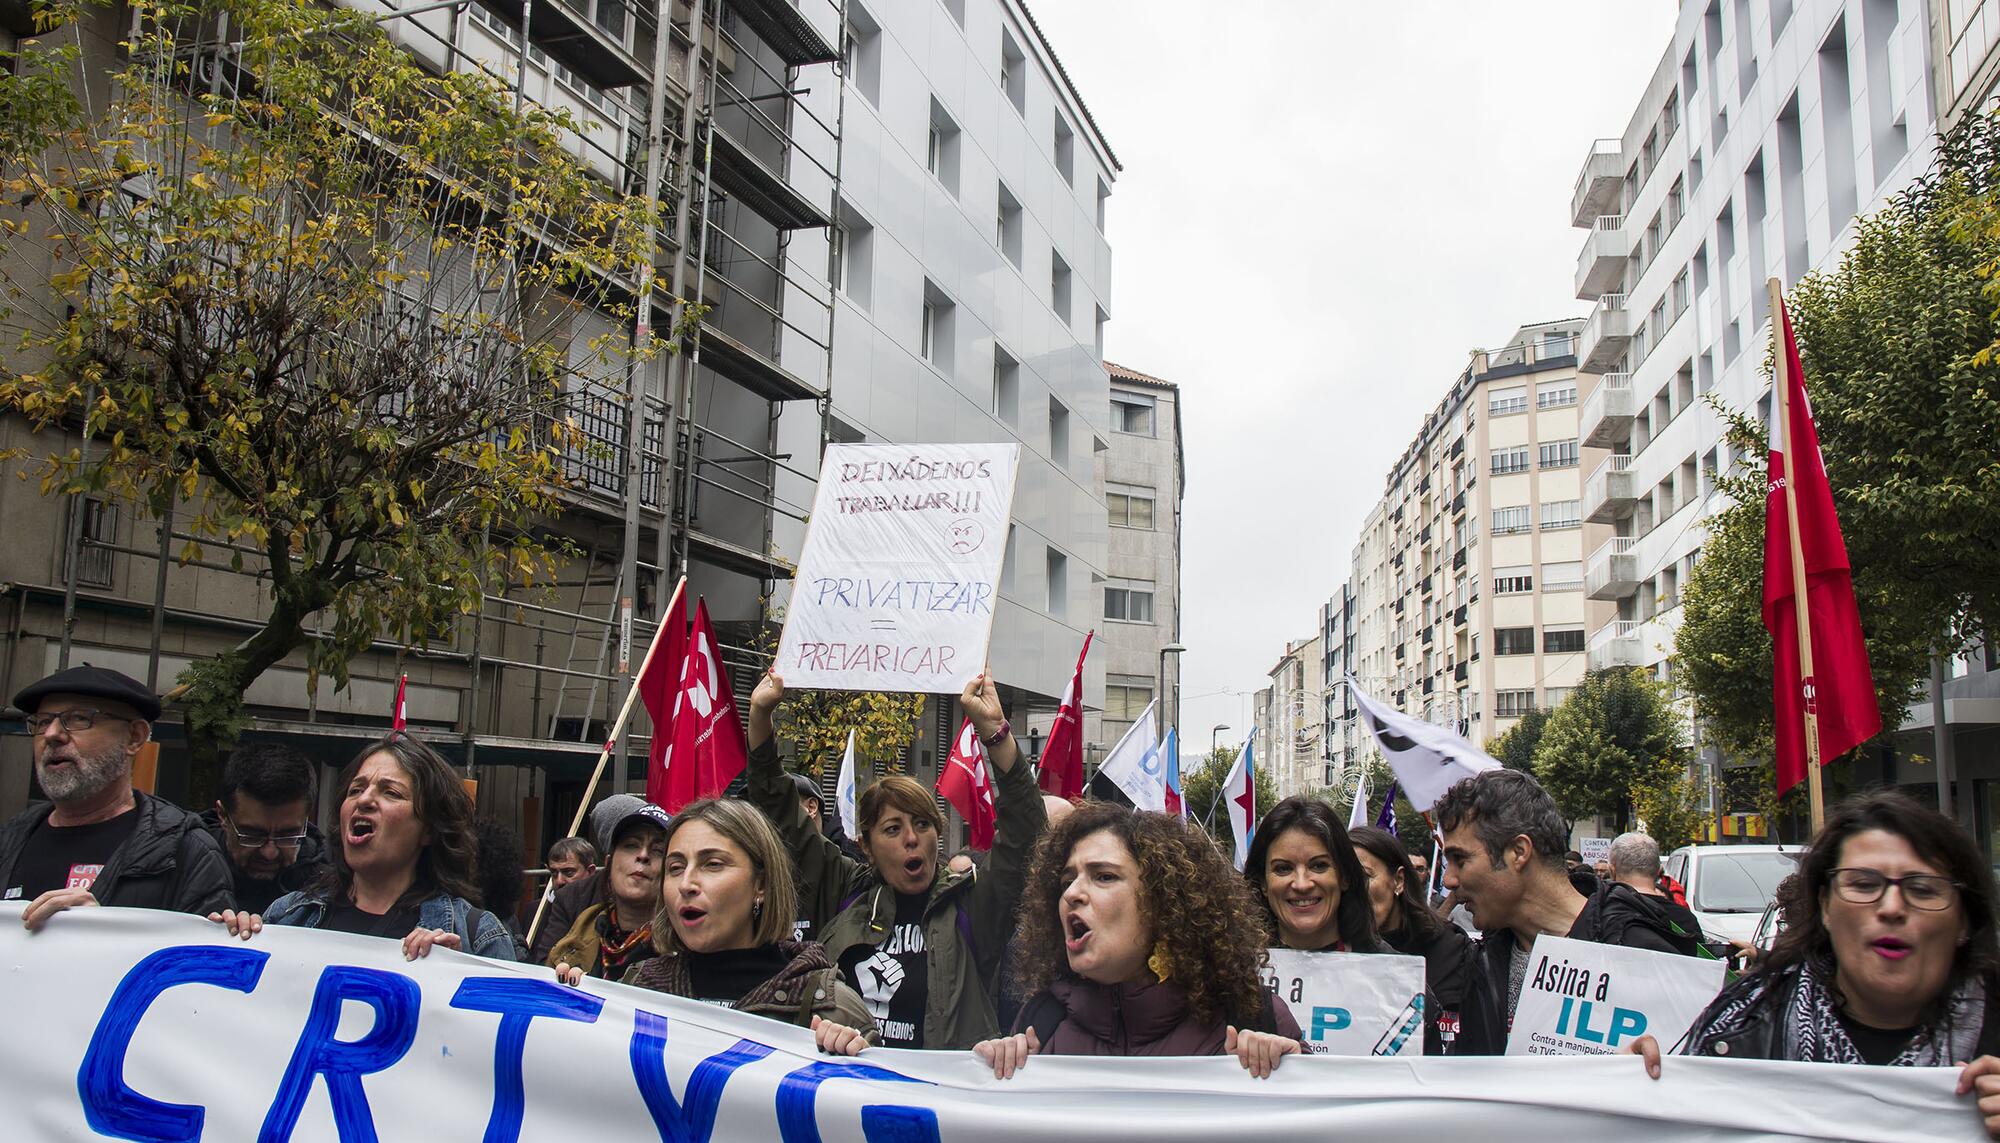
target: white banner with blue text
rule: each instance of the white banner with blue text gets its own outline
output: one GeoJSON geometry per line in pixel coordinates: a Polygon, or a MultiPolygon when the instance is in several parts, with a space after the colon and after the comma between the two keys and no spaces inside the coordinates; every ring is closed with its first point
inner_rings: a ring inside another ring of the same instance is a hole
{"type": "Polygon", "coordinates": [[[1348,1056],[1422,1055],[1427,965],[1423,958],[1388,954],[1370,955],[1271,948],[1265,973],[1266,985],[1285,1002],[1315,1053],[1348,1056]]]}
{"type": "Polygon", "coordinates": [[[1724,985],[1724,964],[1720,960],[1608,945],[1543,935],[1532,946],[1508,1041],[1508,1055],[1614,1054],[1624,1051],[1640,1036],[1653,1035],[1670,1052],[1724,985]]]}
{"type": "Polygon", "coordinates": [[[88,908],[57,914],[40,933],[25,933],[17,904],[0,908],[0,1097],[7,1140],[286,1140],[439,1143],[528,1140],[969,1143],[1056,1139],[1296,1143],[1303,1138],[1581,1138],[1714,1141],[1812,1139],[1973,1141],[1985,1137],[1972,1106],[1954,1096],[1951,1070],[1667,1059],[1662,1080],[1648,1080],[1637,1057],[1448,1059],[1289,1057],[1269,1080],[1254,1080],[1231,1059],[1031,1059],[1012,1080],[999,1081],[968,1052],[867,1051],[852,1059],[816,1055],[809,1032],[753,1016],[617,985],[558,986],[548,970],[487,961],[443,950],[407,963],[395,941],[271,926],[246,943],[197,918],[140,910],[88,908]]]}

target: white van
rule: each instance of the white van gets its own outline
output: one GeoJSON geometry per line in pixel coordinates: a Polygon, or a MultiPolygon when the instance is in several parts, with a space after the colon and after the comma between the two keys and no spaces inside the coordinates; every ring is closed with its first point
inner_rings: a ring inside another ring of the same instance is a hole
{"type": "Polygon", "coordinates": [[[1758,924],[1784,878],[1795,872],[1806,848],[1802,846],[1768,845],[1698,845],[1678,848],[1664,859],[1664,871],[1686,888],[1688,907],[1694,912],[1707,938],[1712,941],[1734,940],[1749,943],[1754,939],[1758,924]]]}

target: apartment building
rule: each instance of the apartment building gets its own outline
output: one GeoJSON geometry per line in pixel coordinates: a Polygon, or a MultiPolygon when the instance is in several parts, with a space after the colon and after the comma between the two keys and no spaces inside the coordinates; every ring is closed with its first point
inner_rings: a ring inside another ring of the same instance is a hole
{"type": "Polygon", "coordinates": [[[1356,704],[1350,689],[1340,684],[1349,672],[1359,673],[1356,604],[1352,581],[1347,581],[1320,607],[1319,636],[1325,692],[1322,697],[1320,733],[1325,770],[1321,782],[1334,787],[1349,768],[1364,761],[1370,741],[1368,733],[1356,720],[1356,704]]]}
{"type": "MultiPolygon", "coordinates": [[[[834,245],[835,327],[827,435],[838,442],[1018,442],[1021,453],[989,661],[1025,742],[1038,742],[1045,734],[1087,631],[1104,627],[1110,527],[1099,467],[1117,431],[1102,347],[1110,312],[1111,256],[1104,229],[1118,161],[1052,49],[1021,0],[845,0],[846,60],[834,245]]],[[[934,734],[910,758],[915,773],[933,773],[957,725],[949,700],[932,703],[934,734]]],[[[794,455],[811,455],[818,423],[801,409],[780,428],[794,455]]],[[[1085,667],[1086,707],[1104,709],[1107,656],[1094,651],[1085,667]]]]}
{"type": "Polygon", "coordinates": [[[1268,714],[1258,739],[1262,753],[1258,760],[1272,777],[1278,799],[1311,793],[1325,784],[1323,737],[1323,710],[1326,688],[1321,638],[1317,635],[1289,643],[1269,674],[1271,686],[1259,694],[1269,693],[1268,714]]]}
{"type": "Polygon", "coordinates": [[[1929,24],[1932,94],[1940,131],[1950,131],[1968,114],[1991,107],[1996,87],[2000,85],[2000,0],[1925,0],[1929,24]]]}
{"type": "Polygon", "coordinates": [[[1174,383],[1107,361],[1110,384],[1109,448],[1097,455],[1108,523],[1107,575],[1103,590],[1103,609],[1091,655],[1100,660],[1105,676],[1104,709],[1084,714],[1086,763],[1099,763],[1158,694],[1161,725],[1178,725],[1178,656],[1162,650],[1179,641],[1181,609],[1180,579],[1181,525],[1184,478],[1179,388],[1174,383]]]}
{"type": "Polygon", "coordinates": [[[1611,526],[1614,535],[1588,553],[1586,573],[1590,597],[1615,605],[1615,612],[1589,636],[1592,665],[1640,665],[1664,676],[1679,618],[1680,588],[1697,554],[1714,477],[1733,462],[1720,416],[1703,402],[1711,394],[1728,407],[1769,416],[1767,277],[1790,283],[1836,259],[1856,218],[1908,184],[1929,159],[1933,126],[1926,70],[1928,31],[1920,5],[1896,0],[1803,0],[1795,4],[1690,0],[1682,4],[1675,33],[1622,138],[1594,144],[1572,196],[1572,221],[1589,231],[1575,271],[1578,296],[1596,303],[1581,339],[1582,442],[1611,453],[1594,464],[1583,493],[1584,517],[1611,526]]]}
{"type": "MultiPolygon", "coordinates": [[[[1345,618],[1352,640],[1341,659],[1375,698],[1482,743],[1502,733],[1529,710],[1559,704],[1587,668],[1586,642],[1595,609],[1584,595],[1583,554],[1606,528],[1586,523],[1581,508],[1584,454],[1577,433],[1577,344],[1583,322],[1574,319],[1521,326],[1499,350],[1477,351],[1387,476],[1384,496],[1368,516],[1354,550],[1349,582],[1354,615],[1345,618]]],[[[1365,757],[1371,745],[1362,739],[1343,739],[1341,760],[1348,765],[1365,757]]]]}

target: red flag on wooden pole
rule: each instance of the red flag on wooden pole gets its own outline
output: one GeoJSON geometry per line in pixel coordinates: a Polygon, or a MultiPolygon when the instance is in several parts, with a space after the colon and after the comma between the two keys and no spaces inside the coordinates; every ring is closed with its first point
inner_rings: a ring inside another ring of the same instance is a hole
{"type": "Polygon", "coordinates": [[[997,819],[996,798],[984,747],[971,720],[967,718],[955,738],[946,764],[941,769],[936,789],[959,813],[968,825],[969,843],[972,848],[983,851],[992,849],[997,819]]]}
{"type": "Polygon", "coordinates": [[[1087,633],[1073,676],[1064,691],[1056,718],[1040,760],[1039,786],[1043,791],[1065,799],[1075,799],[1083,796],[1085,786],[1081,729],[1081,713],[1083,694],[1083,668],[1095,630],[1087,633]]]}
{"type": "Polygon", "coordinates": [[[719,795],[747,765],[747,744],[728,678],[704,602],[698,601],[693,623],[688,635],[672,717],[672,739],[664,760],[665,800],[657,804],[672,814],[696,799],[719,795]]]}

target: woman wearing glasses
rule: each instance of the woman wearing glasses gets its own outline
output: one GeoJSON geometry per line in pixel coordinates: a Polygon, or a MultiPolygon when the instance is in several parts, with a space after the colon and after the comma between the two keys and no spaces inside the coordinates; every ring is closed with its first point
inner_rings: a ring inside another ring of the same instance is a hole
{"type": "MultiPolygon", "coordinates": [[[[1881,791],[1858,796],[1832,809],[1784,901],[1786,928],[1755,970],[1726,988],[1697,1020],[1684,1041],[1684,1054],[1718,1057],[1897,1066],[1962,1066],[1959,1094],[1976,1093],[1990,1135],[2000,1133],[2000,940],[1996,939],[1994,880],[1972,839],[1957,823],[1897,792],[1881,791]]],[[[1648,1036],[1633,1047],[1656,1079],[1660,1071],[1659,1044],[1648,1036]]]]}

